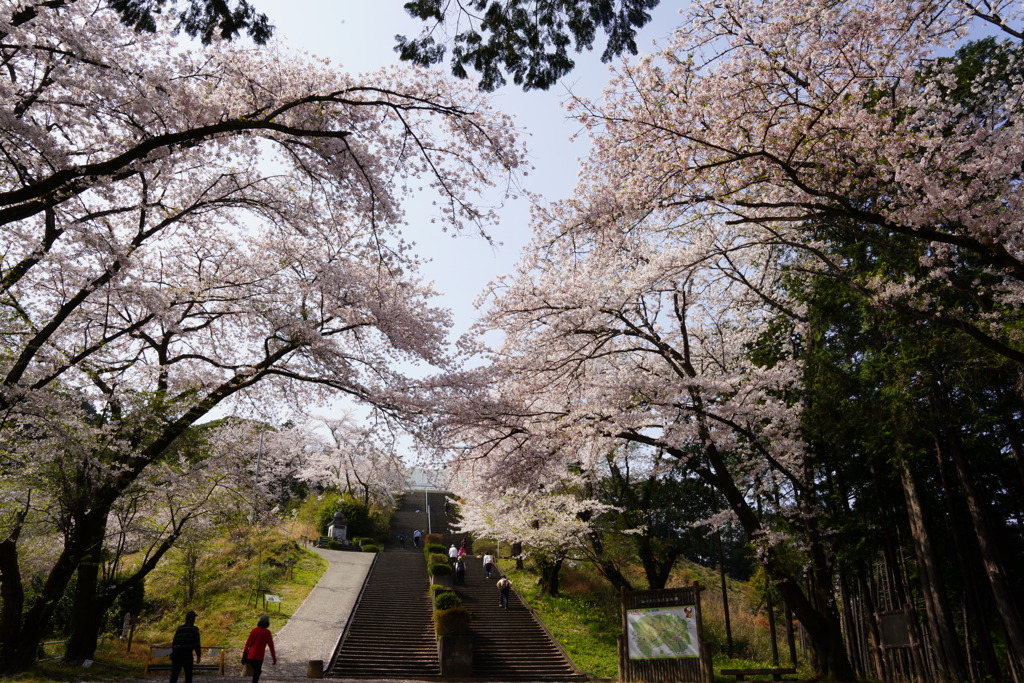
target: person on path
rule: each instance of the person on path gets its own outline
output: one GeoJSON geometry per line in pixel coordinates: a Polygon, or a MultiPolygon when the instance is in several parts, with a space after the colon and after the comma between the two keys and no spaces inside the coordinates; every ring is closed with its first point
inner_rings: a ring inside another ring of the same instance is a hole
{"type": "Polygon", "coordinates": [[[201,642],[199,629],[195,626],[196,612],[190,610],[185,615],[185,622],[176,629],[172,639],[170,683],[177,683],[179,672],[184,670],[184,683],[192,683],[193,671],[193,651],[195,655],[195,663],[199,663],[201,659],[201,642]]]}
{"type": "Polygon", "coordinates": [[[488,553],[483,554],[483,566],[487,579],[491,579],[491,573],[494,568],[494,558],[488,553]]]}
{"type": "Polygon", "coordinates": [[[499,592],[499,606],[507,610],[511,585],[511,582],[504,576],[498,580],[497,585],[499,592]]]}
{"type": "Polygon", "coordinates": [[[465,574],[466,568],[462,557],[459,557],[456,562],[455,569],[455,585],[465,585],[465,574]]]}
{"type": "Polygon", "coordinates": [[[454,569],[458,555],[458,550],[454,544],[449,548],[448,552],[449,560],[454,569]]]}
{"type": "Polygon", "coordinates": [[[269,647],[273,665],[276,665],[276,654],[272,635],[269,629],[270,621],[268,614],[261,614],[257,626],[252,629],[243,648],[243,663],[249,663],[252,668],[252,683],[258,683],[261,673],[267,647],[269,647]]]}
{"type": "Polygon", "coordinates": [[[418,548],[421,536],[421,531],[417,529],[413,531],[413,539],[414,547],[418,548]]]}
{"type": "Polygon", "coordinates": [[[401,548],[405,549],[405,540],[406,538],[404,534],[399,534],[398,538],[401,548]]]}

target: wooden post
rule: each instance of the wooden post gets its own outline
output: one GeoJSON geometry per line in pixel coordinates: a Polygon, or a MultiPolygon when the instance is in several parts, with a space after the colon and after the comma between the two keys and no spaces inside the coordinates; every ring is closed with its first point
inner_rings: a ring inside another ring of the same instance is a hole
{"type": "Polygon", "coordinates": [[[720,579],[727,640],[727,652],[730,657],[732,656],[733,646],[727,588],[726,575],[724,567],[724,552],[720,532],[716,532],[716,536],[719,556],[720,579]]]}

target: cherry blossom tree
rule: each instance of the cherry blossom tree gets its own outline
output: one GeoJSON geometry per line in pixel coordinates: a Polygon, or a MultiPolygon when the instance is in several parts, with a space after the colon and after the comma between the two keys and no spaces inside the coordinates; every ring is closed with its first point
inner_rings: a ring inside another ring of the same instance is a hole
{"type": "Polygon", "coordinates": [[[1024,361],[1017,323],[1007,312],[1018,309],[1023,277],[1019,228],[1020,177],[1024,151],[1020,111],[1023,20],[1019,3],[929,2],[808,4],[778,0],[737,3],[696,2],[668,48],[621,70],[603,103],[578,101],[575,112],[595,134],[588,178],[576,198],[597,213],[656,212],[658,222],[684,226],[696,213],[759,231],[762,239],[798,248],[815,257],[818,269],[846,276],[880,305],[896,306],[961,332],[1018,363],[1024,361]],[[889,239],[906,237],[921,243],[917,271],[895,281],[877,275],[857,277],[827,249],[828,238],[883,244],[889,239]],[[971,31],[991,30],[1003,39],[999,55],[965,71],[964,60],[943,57],[971,31]],[[964,275],[964,265],[977,262],[979,270],[964,275]]]}
{"type": "Polygon", "coordinates": [[[468,486],[469,482],[484,472],[470,468],[460,468],[453,481],[460,482],[467,496],[462,496],[462,488],[454,492],[460,498],[459,519],[456,528],[458,533],[472,534],[523,549],[521,557],[534,559],[541,572],[542,594],[557,595],[559,591],[559,572],[565,560],[579,555],[586,543],[586,537],[594,531],[593,519],[612,508],[608,504],[581,496],[571,490],[579,477],[569,477],[545,486],[536,482],[530,486],[505,485],[500,478],[487,485],[468,486]]]}
{"type": "MultiPolygon", "coordinates": [[[[664,449],[719,492],[756,544],[769,575],[812,638],[812,661],[819,674],[851,679],[832,587],[835,568],[824,540],[815,459],[802,438],[802,347],[809,315],[798,293],[802,276],[837,276],[873,303],[953,330],[1016,363],[1022,362],[1018,309],[1022,290],[1019,209],[1024,140],[1021,132],[1020,5],[1009,3],[805,3],[767,0],[756,2],[695,2],[669,48],[621,70],[602,102],[577,101],[575,112],[592,133],[593,149],[574,197],[536,216],[536,237],[516,276],[496,285],[486,326],[506,335],[492,362],[493,393],[464,408],[465,423],[451,422],[447,436],[464,457],[502,460],[516,479],[569,460],[564,443],[635,441],[664,449]],[[910,240],[917,267],[895,273],[857,271],[833,245],[860,242],[875,253],[910,240]],[[1006,39],[970,69],[963,57],[944,57],[980,24],[1006,39]],[[805,567],[790,563],[796,549],[805,567]]],[[[1005,609],[1004,626],[1014,650],[1020,633],[1013,609],[1005,609]]],[[[1001,596],[1007,587],[996,571],[988,573],[992,589],[1001,596]]]]}
{"type": "MultiPolygon", "coordinates": [[[[140,35],[121,25],[118,15],[94,3],[37,3],[30,19],[17,15],[20,5],[0,2],[3,59],[0,206],[3,251],[0,263],[0,409],[5,458],[0,537],[0,670],[13,671],[30,664],[56,600],[82,561],[103,544],[112,507],[199,420],[223,402],[265,413],[341,392],[393,420],[409,415],[408,381],[395,369],[410,362],[445,367],[447,313],[430,303],[433,293],[416,275],[417,259],[402,235],[402,196],[422,186],[438,193],[437,212],[417,220],[438,220],[455,230],[482,230],[492,216],[474,201],[477,191],[508,180],[521,157],[510,121],[492,112],[477,92],[427,73],[393,69],[359,79],[274,46],[257,49],[219,43],[195,52],[162,32],[140,35]],[[73,453],[91,475],[61,513],[62,551],[49,567],[43,597],[23,620],[17,548],[44,489],[66,453],[73,453]]],[[[87,642],[68,656],[89,657],[87,642]]]]}
{"type": "Polygon", "coordinates": [[[814,470],[800,436],[801,365],[797,358],[794,335],[777,334],[777,319],[800,321],[803,312],[781,284],[794,255],[739,228],[695,220],[687,229],[647,233],[622,220],[596,234],[575,230],[564,221],[538,222],[538,233],[517,276],[498,283],[485,325],[505,335],[479,388],[452,420],[437,422],[446,443],[465,460],[514,482],[535,482],[579,463],[594,472],[602,457],[622,441],[655,446],[723,495],[732,513],[759,549],[759,556],[811,638],[816,667],[839,677],[852,677],[831,592],[833,564],[829,561],[818,524],[814,470]],[[801,550],[807,566],[791,564],[793,547],[801,550]],[[752,356],[771,346],[770,362],[757,362],[752,356]]]}
{"type": "Polygon", "coordinates": [[[351,495],[367,506],[373,505],[383,509],[393,509],[396,496],[408,488],[405,465],[398,453],[396,437],[385,424],[360,424],[352,414],[336,419],[312,419],[283,430],[266,432],[265,446],[259,473],[259,484],[274,499],[288,497],[287,488],[297,483],[313,491],[332,489],[351,495]]]}

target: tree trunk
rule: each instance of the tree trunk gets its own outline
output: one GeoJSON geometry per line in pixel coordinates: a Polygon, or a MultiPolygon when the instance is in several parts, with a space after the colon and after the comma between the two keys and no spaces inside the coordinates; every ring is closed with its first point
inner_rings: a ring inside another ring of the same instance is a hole
{"type": "Polygon", "coordinates": [[[732,657],[733,645],[731,625],[731,620],[728,597],[728,588],[726,579],[725,564],[725,557],[720,532],[716,532],[716,538],[719,563],[718,567],[719,571],[722,596],[723,610],[727,644],[727,653],[730,658],[732,657]]]}
{"type": "Polygon", "coordinates": [[[1017,608],[1017,598],[1006,577],[1006,571],[1002,562],[983,508],[982,497],[975,484],[976,475],[956,431],[947,427],[950,423],[943,418],[951,414],[947,401],[938,390],[932,393],[932,404],[936,408],[938,433],[943,438],[937,442],[937,448],[941,448],[943,443],[955,467],[984,570],[994,597],[996,610],[1001,620],[1006,636],[1007,654],[1013,658],[1019,668],[1024,668],[1024,622],[1017,608]]]}
{"type": "MultiPolygon", "coordinates": [[[[790,575],[786,564],[770,557],[764,563],[766,571],[783,598],[805,629],[809,640],[810,660],[816,676],[833,678],[838,681],[854,681],[856,676],[845,649],[838,613],[833,602],[819,594],[813,601],[804,593],[797,579],[790,575]]],[[[765,532],[759,519],[732,477],[724,460],[709,436],[705,441],[704,452],[710,464],[703,463],[690,452],[655,442],[651,444],[664,447],[666,452],[676,457],[724,497],[748,536],[755,539],[765,532]]],[[[816,563],[826,555],[820,547],[820,538],[805,538],[805,542],[812,548],[811,556],[816,563]]],[[[628,432],[620,435],[642,443],[654,441],[641,434],[628,432]]],[[[814,582],[817,591],[828,591],[830,584],[819,579],[814,582]]]]}
{"type": "Polygon", "coordinates": [[[562,558],[554,561],[539,563],[540,573],[539,583],[541,588],[541,595],[559,596],[559,576],[561,567],[563,563],[562,558]]]}
{"type": "Polygon", "coordinates": [[[606,554],[600,532],[595,532],[588,534],[593,562],[599,573],[607,579],[614,587],[616,591],[625,590],[632,591],[633,587],[629,581],[621,572],[613,560],[609,559],[606,554]]]}
{"type": "Polygon", "coordinates": [[[22,589],[13,587],[14,581],[20,585],[21,576],[17,558],[16,544],[9,537],[0,546],[0,562],[2,566],[2,593],[4,597],[2,625],[3,630],[0,634],[0,676],[26,671],[35,663],[40,643],[49,631],[54,610],[74,574],[80,558],[80,551],[73,538],[66,540],[64,549],[55,562],[36,600],[27,612],[21,614],[24,604],[22,589]],[[6,601],[9,594],[12,600],[11,605],[6,601]]]}
{"type": "Polygon", "coordinates": [[[21,634],[21,619],[24,606],[24,593],[18,561],[16,544],[17,532],[0,542],[0,674],[18,671],[13,660],[18,654],[18,644],[21,634]]]}
{"type": "Polygon", "coordinates": [[[74,531],[85,550],[77,571],[77,577],[72,608],[72,626],[65,652],[65,662],[80,662],[94,657],[103,617],[106,611],[106,606],[101,606],[99,599],[99,581],[104,541],[108,515],[105,511],[95,509],[76,520],[74,531]]]}
{"type": "Polygon", "coordinates": [[[904,493],[911,532],[914,542],[923,594],[925,599],[926,614],[930,632],[937,647],[933,648],[933,653],[942,681],[960,681],[966,678],[961,650],[955,633],[946,595],[940,581],[940,575],[916,484],[905,457],[897,457],[897,466],[904,493]]]}
{"type": "Polygon", "coordinates": [[[871,659],[874,669],[874,677],[880,680],[886,680],[886,666],[883,655],[881,637],[877,614],[878,610],[873,598],[869,582],[862,576],[866,573],[863,569],[858,580],[861,593],[865,602],[867,628],[870,641],[868,645],[870,649],[871,659]]]}
{"type": "MultiPolygon", "coordinates": [[[[782,597],[790,606],[793,612],[806,629],[810,640],[810,659],[816,675],[840,681],[855,681],[856,677],[846,652],[838,615],[823,613],[810,602],[801,588],[790,576],[775,584],[782,597]]],[[[775,575],[778,571],[769,568],[769,575],[775,575]]]]}
{"type": "Polygon", "coordinates": [[[670,553],[668,557],[658,560],[651,545],[651,538],[645,534],[637,537],[636,542],[637,551],[645,572],[650,590],[664,589],[678,556],[678,553],[670,553]]]}
{"type": "Polygon", "coordinates": [[[599,573],[613,585],[617,593],[622,590],[630,591],[635,590],[631,583],[621,572],[613,562],[605,560],[595,562],[595,566],[599,573]]]}
{"type": "Polygon", "coordinates": [[[98,641],[102,622],[106,609],[101,610],[97,593],[99,563],[91,557],[85,560],[79,566],[72,608],[71,627],[64,654],[65,661],[71,663],[79,663],[87,659],[93,659],[98,641]]]}

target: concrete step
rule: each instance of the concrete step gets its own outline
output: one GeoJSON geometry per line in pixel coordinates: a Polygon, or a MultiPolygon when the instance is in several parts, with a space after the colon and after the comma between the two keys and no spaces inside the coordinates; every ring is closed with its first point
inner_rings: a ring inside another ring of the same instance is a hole
{"type": "MultiPolygon", "coordinates": [[[[444,494],[416,492],[405,495],[402,508],[393,515],[390,536],[368,577],[343,642],[326,676],[335,678],[422,679],[440,678],[440,672],[432,621],[433,608],[428,591],[425,561],[421,550],[412,547],[412,531],[418,528],[424,535],[430,531],[444,534],[446,547],[461,542],[463,536],[452,534],[444,510],[444,494]],[[396,539],[400,533],[407,537],[404,550],[396,539]]],[[[473,679],[503,681],[579,681],[584,679],[513,590],[507,611],[498,606],[497,572],[486,578],[480,557],[466,556],[466,585],[456,586],[466,606],[473,614],[471,623],[474,639],[473,679]]]]}

